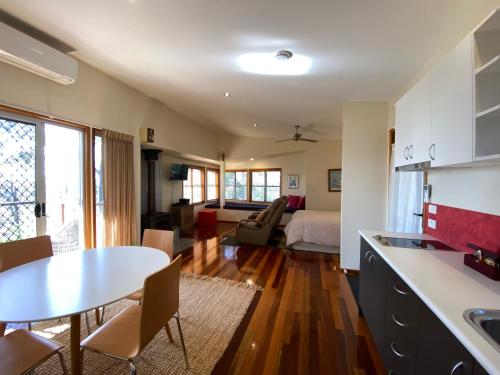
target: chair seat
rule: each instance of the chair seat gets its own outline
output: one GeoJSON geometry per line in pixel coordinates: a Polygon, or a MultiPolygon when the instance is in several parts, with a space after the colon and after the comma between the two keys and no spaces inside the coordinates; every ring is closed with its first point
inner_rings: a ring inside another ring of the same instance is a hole
{"type": "Polygon", "coordinates": [[[126,298],[132,300],[136,301],[140,301],[142,299],[143,293],[142,288],[141,290],[133,293],[127,296],[126,298]]]}
{"type": "Polygon", "coordinates": [[[21,374],[29,370],[49,357],[62,348],[62,346],[54,342],[48,340],[36,334],[21,329],[12,332],[7,335],[0,338],[0,374],[21,374]]]}
{"type": "Polygon", "coordinates": [[[140,330],[141,310],[141,306],[137,305],[132,305],[122,311],[81,342],[81,347],[124,359],[132,359],[137,356],[140,350],[140,338],[139,334],[140,330]]]}

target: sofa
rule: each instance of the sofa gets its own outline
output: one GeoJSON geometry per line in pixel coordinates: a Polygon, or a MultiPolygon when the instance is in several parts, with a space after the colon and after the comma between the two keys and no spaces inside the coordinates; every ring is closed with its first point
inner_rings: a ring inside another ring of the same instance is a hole
{"type": "Polygon", "coordinates": [[[256,245],[266,245],[270,237],[279,224],[288,202],[288,196],[282,196],[274,201],[264,210],[257,214],[251,215],[249,219],[240,221],[237,227],[237,234],[238,242],[256,245]]]}

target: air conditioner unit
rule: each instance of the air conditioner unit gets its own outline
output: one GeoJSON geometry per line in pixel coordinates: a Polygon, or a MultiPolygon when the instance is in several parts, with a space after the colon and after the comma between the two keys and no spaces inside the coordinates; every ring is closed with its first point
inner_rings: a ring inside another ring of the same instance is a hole
{"type": "Polygon", "coordinates": [[[78,65],[77,60],[56,49],[37,40],[5,24],[0,22],[0,61],[17,67],[62,84],[67,85],[74,83],[76,81],[78,72],[78,65]]]}

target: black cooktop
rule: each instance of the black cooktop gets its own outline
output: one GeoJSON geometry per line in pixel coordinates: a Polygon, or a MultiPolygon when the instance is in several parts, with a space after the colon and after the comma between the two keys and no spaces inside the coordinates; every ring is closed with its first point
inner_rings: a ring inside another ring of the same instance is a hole
{"type": "Polygon", "coordinates": [[[390,237],[386,237],[378,235],[373,237],[380,243],[385,246],[407,248],[427,250],[453,251],[457,251],[446,244],[436,240],[427,240],[406,238],[390,237]]]}

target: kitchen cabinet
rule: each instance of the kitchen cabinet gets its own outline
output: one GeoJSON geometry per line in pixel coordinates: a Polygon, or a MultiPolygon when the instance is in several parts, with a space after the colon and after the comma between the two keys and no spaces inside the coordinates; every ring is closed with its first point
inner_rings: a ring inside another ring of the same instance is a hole
{"type": "Polygon", "coordinates": [[[378,347],[382,346],[384,338],[384,321],[385,305],[383,302],[385,298],[385,282],[388,268],[386,264],[364,239],[361,239],[360,279],[360,283],[359,302],[361,309],[370,329],[373,338],[378,347]]]}
{"type": "Polygon", "coordinates": [[[429,153],[432,167],[451,165],[471,162],[473,158],[473,148],[474,110],[473,105],[474,101],[473,84],[474,69],[473,64],[473,47],[472,36],[469,35],[437,64],[431,72],[431,105],[432,109],[431,122],[431,142],[429,153]]]}
{"type": "Polygon", "coordinates": [[[433,375],[450,374],[454,375],[481,374],[485,373],[471,355],[441,321],[413,291],[382,258],[378,253],[365,239],[361,237],[361,246],[359,304],[367,323],[388,374],[395,375],[433,375]]]}
{"type": "Polygon", "coordinates": [[[412,163],[409,158],[408,151],[411,142],[410,125],[410,112],[411,110],[410,93],[406,93],[395,105],[395,155],[395,166],[397,167],[407,165],[412,163]]]}

